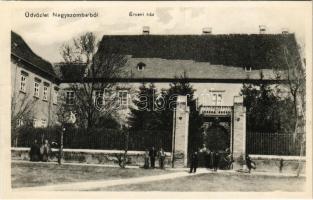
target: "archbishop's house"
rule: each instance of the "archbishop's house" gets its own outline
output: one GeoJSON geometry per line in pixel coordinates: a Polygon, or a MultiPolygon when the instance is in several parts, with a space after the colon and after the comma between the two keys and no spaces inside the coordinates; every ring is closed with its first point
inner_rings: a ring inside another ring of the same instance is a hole
{"type": "MultiPolygon", "coordinates": [[[[249,152],[247,136],[246,123],[246,111],[240,91],[244,83],[256,83],[283,84],[286,78],[283,74],[286,69],[281,49],[285,46],[292,52],[297,52],[297,46],[294,34],[289,33],[269,34],[262,32],[258,34],[235,34],[215,35],[205,32],[199,35],[152,35],[146,26],[142,35],[104,35],[97,52],[102,54],[115,52],[127,56],[127,62],[123,69],[123,73],[120,77],[110,81],[117,83],[114,89],[119,99],[120,108],[118,112],[121,125],[127,124],[127,119],[130,113],[129,107],[132,103],[131,95],[139,88],[142,83],[153,83],[159,91],[169,88],[169,83],[177,81],[177,77],[185,76],[195,90],[194,96],[197,100],[197,106],[203,118],[204,132],[217,132],[226,140],[220,148],[229,148],[236,161],[244,155],[259,152],[249,152]]],[[[189,134],[193,134],[188,131],[189,123],[189,108],[186,97],[180,96],[177,100],[177,107],[173,119],[173,130],[168,133],[172,139],[166,150],[173,154],[171,158],[176,166],[188,166],[188,142],[189,134]]],[[[83,64],[74,64],[56,63],[54,67],[54,72],[57,76],[56,80],[60,80],[59,89],[69,105],[75,103],[75,94],[70,89],[70,84],[80,81],[85,75],[87,66],[83,64]]],[[[103,91],[96,91],[94,95],[105,96],[103,91]]],[[[130,150],[142,150],[147,147],[145,145],[139,149],[130,150]]],[[[99,82],[108,80],[97,78],[99,82]]],[[[23,76],[17,73],[13,76],[23,76]]],[[[215,141],[210,141],[212,145],[215,141]]]]}

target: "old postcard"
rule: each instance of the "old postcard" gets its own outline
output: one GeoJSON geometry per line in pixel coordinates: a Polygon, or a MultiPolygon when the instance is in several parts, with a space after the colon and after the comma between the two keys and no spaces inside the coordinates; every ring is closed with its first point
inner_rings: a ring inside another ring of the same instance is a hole
{"type": "Polygon", "coordinates": [[[4,198],[191,198],[245,198],[306,198],[312,196],[312,86],[312,2],[287,2],[5,2],[1,8],[2,27],[1,32],[1,111],[0,115],[1,149],[1,193],[4,198]]]}

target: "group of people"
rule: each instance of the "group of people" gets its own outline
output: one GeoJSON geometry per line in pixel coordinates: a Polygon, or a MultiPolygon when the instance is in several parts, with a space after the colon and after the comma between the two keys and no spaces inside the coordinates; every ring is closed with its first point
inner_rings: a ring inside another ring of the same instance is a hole
{"type": "Polygon", "coordinates": [[[43,144],[41,145],[40,146],[37,140],[34,140],[34,142],[31,146],[29,154],[30,160],[31,161],[36,162],[41,161],[45,162],[49,161],[49,155],[51,151],[51,148],[49,143],[48,140],[45,140],[43,144]]]}
{"type": "Polygon", "coordinates": [[[202,148],[197,151],[192,153],[190,158],[191,162],[190,161],[192,168],[190,172],[197,170],[195,169],[198,165],[199,159],[201,160],[203,165],[207,168],[212,169],[216,172],[219,168],[224,169],[230,169],[233,161],[232,157],[228,148],[224,151],[220,151],[212,150],[212,151],[203,144],[202,148]]]}
{"type": "MultiPolygon", "coordinates": [[[[190,156],[190,169],[189,173],[195,173],[198,167],[199,160],[200,154],[204,162],[204,164],[206,168],[213,169],[213,171],[217,171],[219,169],[230,169],[232,168],[232,164],[234,161],[229,149],[227,149],[222,153],[218,151],[211,151],[207,148],[205,144],[203,144],[203,147],[197,151],[194,151],[190,156]]],[[[247,168],[249,173],[251,172],[251,169],[256,169],[256,163],[248,156],[250,155],[246,155],[245,160],[247,168]]]]}
{"type": "Polygon", "coordinates": [[[158,152],[154,146],[149,150],[147,149],[145,150],[144,161],[144,168],[146,169],[151,168],[155,168],[155,161],[157,157],[159,161],[159,165],[160,169],[164,169],[164,163],[166,155],[164,149],[161,147],[158,152]]]}

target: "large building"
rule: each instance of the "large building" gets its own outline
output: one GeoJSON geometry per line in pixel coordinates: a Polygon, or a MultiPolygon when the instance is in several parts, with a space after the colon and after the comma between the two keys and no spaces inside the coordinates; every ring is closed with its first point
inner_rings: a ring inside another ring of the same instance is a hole
{"type": "Polygon", "coordinates": [[[13,122],[17,126],[27,123],[33,123],[33,127],[45,127],[53,125],[56,123],[56,118],[55,114],[57,105],[57,97],[59,88],[58,86],[60,81],[53,69],[52,64],[35,54],[21,36],[14,32],[11,32],[11,67],[12,105],[12,118],[13,122]]]}
{"type": "MultiPolygon", "coordinates": [[[[104,54],[117,52],[127,56],[128,60],[124,68],[121,76],[110,81],[118,82],[121,86],[119,89],[119,95],[122,99],[122,103],[131,103],[131,98],[132,89],[138,89],[141,83],[154,83],[158,90],[170,88],[168,84],[185,75],[195,90],[195,96],[198,100],[198,105],[203,107],[208,106],[233,106],[234,96],[239,96],[241,87],[245,83],[258,83],[262,82],[273,83],[283,82],[285,75],[286,65],[283,52],[285,47],[294,54],[297,53],[297,46],[294,34],[290,34],[285,32],[280,34],[267,34],[263,32],[256,34],[249,35],[245,34],[235,34],[215,35],[207,34],[204,28],[204,33],[199,35],[153,35],[149,34],[149,30],[146,26],[142,35],[107,35],[103,36],[97,53],[104,54]]],[[[61,88],[65,88],[69,89],[70,84],[80,81],[84,77],[86,65],[69,65],[58,64],[57,72],[62,80],[61,88]]]]}
{"type": "MultiPolygon", "coordinates": [[[[146,26],[142,35],[106,35],[102,38],[97,54],[101,56],[116,53],[127,56],[127,63],[123,66],[121,75],[117,78],[110,79],[97,77],[98,83],[103,81],[117,83],[114,88],[121,104],[118,113],[123,124],[127,123],[127,117],[129,113],[133,95],[142,83],[154,83],[158,91],[169,88],[171,82],[177,81],[179,77],[184,77],[190,82],[195,90],[195,96],[201,113],[205,119],[206,131],[210,131],[210,128],[216,128],[216,120],[223,129],[228,139],[227,145],[236,159],[245,154],[246,142],[246,128],[245,109],[240,91],[244,83],[268,83],[272,84],[283,83],[286,79],[287,64],[284,52],[287,50],[291,55],[299,57],[295,35],[285,32],[278,34],[266,34],[263,30],[258,34],[235,34],[213,35],[205,31],[199,35],[150,35],[149,30],[146,26]]],[[[54,113],[57,91],[65,96],[65,102],[70,106],[75,104],[75,93],[71,89],[71,84],[80,83],[87,80],[86,73],[89,65],[81,64],[67,64],[61,63],[55,64],[53,69],[51,65],[33,53],[21,37],[12,32],[12,86],[14,93],[26,95],[30,94],[32,98],[36,100],[35,119],[40,121],[42,127],[53,123],[51,114],[54,113]]],[[[188,134],[189,116],[189,112],[185,97],[178,97],[178,105],[181,109],[176,111],[174,121],[175,144],[174,148],[176,157],[183,158],[177,162],[177,165],[187,165],[188,145],[188,134]]],[[[105,93],[105,91],[95,91],[94,96],[105,93]]]]}

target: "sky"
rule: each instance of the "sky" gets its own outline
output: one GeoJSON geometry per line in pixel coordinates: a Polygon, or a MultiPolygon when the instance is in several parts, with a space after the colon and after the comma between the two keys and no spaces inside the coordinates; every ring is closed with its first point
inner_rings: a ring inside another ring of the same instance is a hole
{"type": "Polygon", "coordinates": [[[307,2],[265,2],[247,2],[241,3],[227,2],[198,2],[197,4],[183,3],[176,2],[171,4],[162,2],[146,4],[142,2],[139,4],[126,3],[120,4],[100,4],[97,6],[77,6],[74,8],[69,4],[58,6],[51,5],[26,7],[16,7],[11,20],[12,30],[20,34],[33,50],[37,54],[43,58],[53,63],[62,61],[59,50],[63,43],[67,43],[73,38],[90,31],[95,33],[100,40],[103,35],[114,35],[141,34],[143,26],[150,26],[150,34],[201,34],[203,27],[212,27],[213,34],[246,33],[250,34],[259,32],[259,25],[267,25],[267,33],[280,33],[283,28],[287,28],[291,32],[295,33],[297,40],[301,45],[305,45],[306,33],[309,29],[307,25],[310,17],[311,17],[307,2]],[[32,12],[37,13],[48,12],[51,16],[53,12],[63,13],[82,12],[96,12],[100,15],[96,18],[73,18],[63,19],[51,17],[47,18],[25,18],[25,12],[32,12]],[[154,16],[134,17],[129,17],[129,12],[133,12],[137,13],[148,12],[154,13],[154,16]]]}

